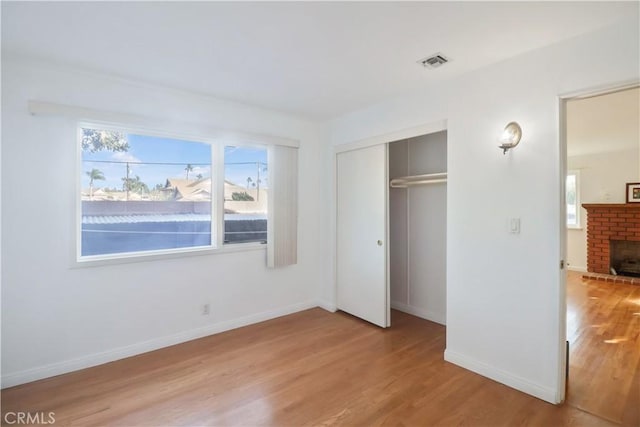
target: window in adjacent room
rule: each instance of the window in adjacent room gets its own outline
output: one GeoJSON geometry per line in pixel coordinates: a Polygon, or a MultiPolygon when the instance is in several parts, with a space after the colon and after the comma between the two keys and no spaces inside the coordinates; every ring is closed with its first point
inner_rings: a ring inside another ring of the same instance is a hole
{"type": "Polygon", "coordinates": [[[568,228],[580,228],[580,198],[579,185],[580,175],[578,170],[574,170],[572,171],[568,171],[566,179],[566,198],[565,196],[566,203],[567,225],[568,228]]]}

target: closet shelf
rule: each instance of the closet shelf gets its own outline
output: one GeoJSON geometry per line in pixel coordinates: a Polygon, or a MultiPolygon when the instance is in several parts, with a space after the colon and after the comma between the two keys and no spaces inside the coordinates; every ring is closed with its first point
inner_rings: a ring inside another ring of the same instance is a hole
{"type": "Polygon", "coordinates": [[[412,186],[419,185],[423,185],[447,182],[447,172],[443,173],[426,174],[418,175],[414,175],[395,178],[390,181],[390,188],[406,188],[412,186]]]}

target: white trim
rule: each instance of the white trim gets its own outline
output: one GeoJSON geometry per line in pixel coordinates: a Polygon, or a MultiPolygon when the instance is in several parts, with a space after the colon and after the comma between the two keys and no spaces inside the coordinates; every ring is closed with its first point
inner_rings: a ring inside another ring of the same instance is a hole
{"type": "Polygon", "coordinates": [[[391,308],[411,315],[443,325],[446,325],[446,316],[442,313],[432,311],[413,306],[396,301],[391,301],[391,308]]]}
{"type": "MultiPolygon", "coordinates": [[[[566,349],[566,314],[567,310],[566,299],[566,270],[561,268],[561,264],[567,262],[567,241],[568,237],[567,220],[566,197],[567,155],[566,132],[567,134],[566,117],[566,101],[559,99],[558,104],[558,135],[559,139],[558,148],[558,154],[559,206],[560,221],[559,228],[560,232],[558,254],[558,282],[557,305],[558,315],[557,319],[558,323],[557,338],[558,346],[556,349],[556,367],[557,371],[555,397],[555,402],[560,403],[565,400],[567,381],[567,369],[566,362],[567,358],[566,349]]],[[[579,208],[577,214],[581,216],[581,209],[579,208]]]]}
{"type": "Polygon", "coordinates": [[[629,89],[640,87],[640,79],[631,79],[615,84],[602,85],[580,90],[563,93],[557,97],[561,100],[571,100],[584,99],[623,91],[629,89]]]}
{"type": "Polygon", "coordinates": [[[384,189],[385,209],[384,215],[385,215],[384,245],[385,255],[385,307],[386,327],[391,327],[391,293],[390,289],[391,285],[390,272],[390,219],[389,182],[389,157],[390,148],[389,143],[385,143],[385,175],[384,179],[385,185],[384,189]]]}
{"type": "Polygon", "coordinates": [[[587,273],[588,272],[586,267],[580,266],[573,266],[567,265],[567,270],[572,271],[583,273],[587,273]]]}
{"type": "Polygon", "coordinates": [[[73,247],[69,248],[72,255],[70,258],[70,268],[74,268],[80,266],[78,262],[82,257],[81,251],[82,233],[82,177],[84,173],[82,159],[82,149],[81,145],[82,137],[82,129],[75,123],[76,136],[75,143],[75,150],[76,154],[75,165],[76,170],[74,179],[75,183],[75,191],[73,195],[74,220],[73,233],[73,240],[74,244],[73,247]]]}
{"type": "Polygon", "coordinates": [[[241,327],[294,313],[316,307],[316,303],[311,301],[291,305],[284,307],[221,322],[185,331],[175,334],[157,338],[102,352],[21,371],[2,375],[2,389],[25,383],[99,365],[148,352],[241,327]]]}
{"type": "Polygon", "coordinates": [[[269,145],[279,145],[299,148],[299,141],[284,137],[251,133],[232,130],[214,129],[200,124],[181,122],[169,122],[144,116],[99,110],[78,106],[74,106],[51,103],[33,100],[28,100],[28,111],[34,115],[52,116],[69,118],[80,121],[87,121],[102,125],[113,125],[129,127],[133,127],[147,133],[155,131],[170,135],[178,129],[182,130],[179,136],[197,140],[223,140],[227,145],[235,143],[269,145]]]}
{"type": "Polygon", "coordinates": [[[553,388],[545,387],[513,374],[496,368],[490,365],[485,363],[447,349],[444,354],[444,360],[479,374],[510,387],[551,403],[556,404],[561,403],[557,399],[556,392],[553,388]]]}
{"type": "Polygon", "coordinates": [[[224,207],[224,194],[225,172],[224,160],[225,144],[213,144],[211,148],[212,156],[212,168],[215,168],[211,172],[212,178],[215,179],[213,186],[212,211],[216,213],[212,226],[216,231],[212,230],[212,238],[211,245],[215,248],[225,248],[224,239],[225,230],[224,207]]]}
{"type": "MultiPolygon", "coordinates": [[[[407,231],[405,240],[406,248],[406,265],[405,263],[406,271],[406,305],[407,307],[411,306],[411,261],[412,257],[411,252],[411,240],[409,236],[412,236],[411,227],[411,188],[406,188],[406,213],[405,217],[406,223],[406,229],[407,231]]],[[[411,156],[411,149],[412,145],[406,140],[406,170],[407,174],[411,173],[409,168],[411,156]]],[[[411,314],[414,314],[409,311],[405,311],[411,314]]],[[[392,300],[392,308],[394,303],[392,300]]],[[[404,311],[401,308],[400,311],[404,311]]]]}
{"type": "Polygon", "coordinates": [[[80,268],[95,267],[109,265],[117,265],[127,263],[133,263],[153,261],[168,259],[181,258],[187,254],[191,256],[214,255],[253,251],[266,251],[268,245],[258,242],[250,242],[246,243],[240,243],[226,244],[219,247],[195,247],[177,248],[153,251],[145,251],[126,253],[116,253],[108,255],[97,255],[95,259],[91,259],[90,255],[78,260],[74,259],[69,268],[80,268]]]}
{"type": "Polygon", "coordinates": [[[386,134],[378,135],[355,141],[334,146],[334,152],[337,153],[359,149],[381,144],[393,142],[415,137],[429,134],[447,130],[447,119],[438,121],[392,132],[386,134]]]}
{"type": "Polygon", "coordinates": [[[332,304],[336,306],[336,311],[338,304],[338,288],[337,265],[337,193],[337,153],[333,152],[330,156],[331,176],[331,195],[330,206],[331,210],[330,221],[330,228],[329,245],[328,249],[331,255],[330,260],[331,264],[330,269],[332,283],[331,292],[332,304]]]}

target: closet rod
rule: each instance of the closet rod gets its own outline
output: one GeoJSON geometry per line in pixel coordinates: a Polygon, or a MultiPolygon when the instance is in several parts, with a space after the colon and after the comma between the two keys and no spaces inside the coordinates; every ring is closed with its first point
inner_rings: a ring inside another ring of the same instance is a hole
{"type": "Polygon", "coordinates": [[[447,173],[436,173],[434,174],[428,174],[407,176],[403,177],[395,178],[390,181],[390,188],[406,188],[410,186],[431,184],[447,182],[447,173]]]}

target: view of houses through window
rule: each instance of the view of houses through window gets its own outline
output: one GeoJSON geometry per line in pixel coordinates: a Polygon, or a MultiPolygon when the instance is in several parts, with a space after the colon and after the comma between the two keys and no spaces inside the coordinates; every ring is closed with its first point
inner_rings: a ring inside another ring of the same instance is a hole
{"type": "MultiPolygon", "coordinates": [[[[82,157],[81,192],[81,257],[183,248],[215,246],[215,221],[223,212],[212,212],[215,187],[212,160],[213,144],[108,130],[83,127],[81,131],[82,157]]],[[[241,147],[224,147],[224,230],[224,243],[266,242],[267,222],[267,152],[265,148],[241,147]]]]}
{"type": "Polygon", "coordinates": [[[224,210],[225,214],[224,229],[224,243],[232,243],[258,241],[267,242],[267,205],[268,199],[267,152],[265,148],[226,146],[224,152],[224,160],[225,175],[224,186],[224,210]]]}

